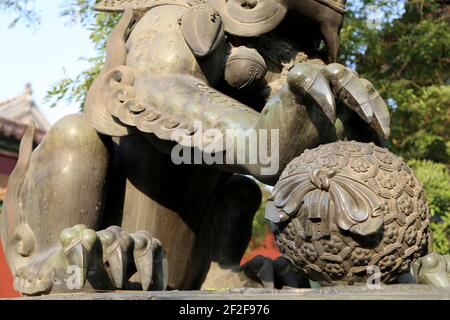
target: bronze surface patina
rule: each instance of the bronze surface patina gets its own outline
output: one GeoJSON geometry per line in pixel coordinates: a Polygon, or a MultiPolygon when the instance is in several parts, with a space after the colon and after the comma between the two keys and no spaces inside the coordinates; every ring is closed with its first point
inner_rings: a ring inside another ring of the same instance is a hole
{"type": "Polygon", "coordinates": [[[102,0],[97,5],[96,10],[123,12],[122,18],[108,38],[106,63],[88,92],[84,114],[67,116],[54,125],[40,145],[32,151],[34,127],[30,126],[22,141],[19,162],[10,178],[1,223],[2,241],[17,290],[28,295],[62,292],[125,289],[162,290],[192,290],[212,288],[303,286],[304,274],[325,284],[362,282],[366,280],[366,265],[375,265],[381,269],[383,281],[392,281],[414,264],[418,280],[433,285],[448,286],[448,258],[433,255],[417,260],[426,253],[429,241],[428,212],[422,188],[413,174],[402,161],[382,148],[390,134],[390,118],[386,104],[370,83],[345,66],[335,63],[339,48],[339,31],[342,25],[345,1],[321,0],[102,0]],[[239,139],[246,131],[278,130],[278,166],[272,173],[263,170],[267,164],[260,159],[253,163],[175,164],[171,156],[174,146],[184,146],[189,152],[229,156],[233,161],[242,155],[242,149],[210,138],[210,129],[225,135],[232,128],[239,139]],[[274,201],[269,203],[267,216],[277,227],[277,241],[285,255],[276,261],[259,256],[243,266],[238,266],[251,238],[252,221],[261,201],[261,193],[257,184],[246,175],[275,186],[274,201]],[[328,52],[318,49],[321,41],[325,42],[328,52]],[[184,139],[177,139],[175,133],[184,132],[184,139]]]}
{"type": "Polygon", "coordinates": [[[274,189],[273,196],[266,208],[267,214],[276,224],[276,240],[282,251],[290,260],[295,268],[300,269],[313,279],[324,285],[366,283],[371,274],[367,272],[369,268],[379,268],[380,280],[387,283],[395,281],[399,275],[409,272],[411,263],[427,252],[431,237],[428,227],[430,216],[422,186],[405,163],[385,149],[371,144],[350,141],[323,145],[313,150],[306,151],[288,166],[274,189]]]}

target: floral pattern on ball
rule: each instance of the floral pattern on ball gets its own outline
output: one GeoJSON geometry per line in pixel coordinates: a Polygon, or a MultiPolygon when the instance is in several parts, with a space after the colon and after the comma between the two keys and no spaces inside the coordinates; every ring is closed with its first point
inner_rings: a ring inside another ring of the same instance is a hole
{"type": "Polygon", "coordinates": [[[266,210],[273,210],[266,216],[271,218],[277,243],[286,258],[290,260],[295,269],[307,274],[311,279],[319,282],[323,285],[366,283],[369,276],[368,267],[377,266],[381,272],[381,281],[389,283],[408,271],[411,265],[421,256],[425,254],[430,240],[429,225],[430,216],[423,189],[411,169],[398,157],[377,145],[348,141],[324,145],[312,150],[307,150],[288,165],[274,189],[266,210]]]}

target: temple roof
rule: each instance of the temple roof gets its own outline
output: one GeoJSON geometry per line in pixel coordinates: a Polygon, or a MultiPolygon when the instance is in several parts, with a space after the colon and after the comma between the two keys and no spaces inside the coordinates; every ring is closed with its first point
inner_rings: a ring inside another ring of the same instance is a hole
{"type": "Polygon", "coordinates": [[[0,101],[0,117],[16,122],[20,124],[28,125],[31,120],[35,120],[36,128],[41,129],[46,131],[50,128],[50,124],[33,100],[32,96],[32,92],[31,85],[27,84],[22,95],[8,99],[4,101],[0,101]]]}
{"type": "Polygon", "coordinates": [[[38,143],[49,129],[51,125],[33,100],[31,85],[27,84],[22,95],[5,100],[0,102],[0,134],[20,140],[26,128],[30,123],[32,119],[36,126],[36,135],[35,139],[38,143]]]}

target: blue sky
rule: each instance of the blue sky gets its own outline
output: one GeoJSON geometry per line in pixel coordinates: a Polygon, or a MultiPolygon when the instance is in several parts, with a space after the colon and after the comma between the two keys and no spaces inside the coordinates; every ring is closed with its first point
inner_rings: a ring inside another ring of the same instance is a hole
{"type": "Polygon", "coordinates": [[[80,57],[88,57],[94,55],[94,49],[89,39],[89,31],[78,26],[68,24],[68,19],[59,17],[58,13],[60,10],[59,1],[51,0],[36,0],[37,6],[41,12],[41,24],[36,27],[28,28],[20,24],[11,29],[7,27],[14,17],[0,11],[0,69],[2,74],[0,78],[0,101],[21,94],[27,82],[32,84],[34,99],[48,119],[52,123],[67,114],[78,112],[78,106],[61,103],[54,108],[49,108],[50,103],[44,103],[44,98],[51,85],[66,74],[70,76],[77,76],[86,66],[86,62],[82,61],[80,57]]]}

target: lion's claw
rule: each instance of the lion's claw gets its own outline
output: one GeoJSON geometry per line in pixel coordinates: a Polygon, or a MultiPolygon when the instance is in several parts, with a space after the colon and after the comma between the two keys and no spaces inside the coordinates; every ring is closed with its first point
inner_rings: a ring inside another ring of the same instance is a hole
{"type": "Polygon", "coordinates": [[[168,270],[164,251],[160,242],[145,231],[141,231],[131,234],[116,226],[112,226],[105,230],[97,232],[103,249],[103,262],[109,264],[113,282],[117,288],[124,288],[127,282],[128,268],[129,264],[134,262],[138,273],[143,290],[146,291],[150,289],[157,290],[165,290],[167,286],[168,270]]]}
{"type": "Polygon", "coordinates": [[[389,112],[386,104],[380,95],[369,81],[360,77],[358,73],[340,64],[334,63],[325,66],[306,62],[296,65],[289,71],[288,78],[289,89],[294,93],[311,98],[323,111],[333,124],[336,119],[336,100],[341,102],[354,111],[367,123],[371,126],[380,137],[384,138],[388,138],[390,134],[390,121],[389,112]]]}
{"type": "Polygon", "coordinates": [[[129,234],[122,231],[119,227],[113,226],[105,230],[98,232],[98,234],[103,250],[103,261],[105,264],[109,264],[114,283],[117,288],[122,288],[126,285],[129,259],[128,260],[129,254],[133,240],[129,234]]]}
{"type": "Polygon", "coordinates": [[[257,256],[242,266],[245,273],[251,278],[257,280],[266,288],[274,288],[274,284],[275,280],[274,278],[273,261],[269,258],[261,256],[257,256]]]}
{"type": "Polygon", "coordinates": [[[257,256],[242,266],[243,271],[250,279],[255,280],[264,286],[264,288],[274,288],[281,289],[284,287],[290,287],[295,288],[300,287],[301,282],[298,274],[294,270],[288,260],[282,257],[273,260],[269,258],[261,256],[257,256]]]}
{"type": "Polygon", "coordinates": [[[125,288],[128,284],[132,285],[134,276],[127,271],[135,269],[129,266],[135,265],[143,290],[166,290],[168,281],[168,269],[166,256],[160,242],[145,231],[141,231],[131,234],[116,226],[109,227],[108,229],[96,232],[83,225],[77,225],[63,231],[60,235],[60,244],[54,246],[38,255],[25,266],[18,269],[14,275],[14,287],[19,291],[28,295],[53,291],[79,289],[85,288],[88,276],[104,278],[105,288],[125,288]]]}
{"type": "Polygon", "coordinates": [[[334,95],[347,106],[356,112],[359,116],[373,128],[380,137],[388,138],[390,134],[390,120],[388,108],[384,101],[369,81],[360,77],[356,72],[340,64],[334,63],[327,66],[323,69],[323,73],[330,81],[334,95]]]}
{"type": "Polygon", "coordinates": [[[63,247],[63,253],[66,260],[69,265],[77,266],[81,270],[77,286],[80,288],[84,286],[86,281],[87,275],[89,269],[92,250],[97,238],[96,233],[83,225],[77,225],[73,227],[65,229],[60,236],[61,243],[63,247]]]}
{"type": "Polygon", "coordinates": [[[328,81],[322,73],[320,65],[302,63],[295,66],[291,69],[288,75],[288,84],[293,92],[310,97],[323,111],[333,124],[336,119],[336,106],[334,97],[329,85],[328,81]]]}
{"type": "Polygon", "coordinates": [[[165,290],[167,286],[167,281],[159,281],[159,276],[154,275],[154,271],[157,273],[161,273],[163,279],[167,279],[167,270],[164,251],[162,249],[161,243],[156,239],[154,239],[147,231],[140,231],[131,235],[133,238],[135,243],[133,255],[137,271],[138,272],[142,287],[144,291],[150,290],[149,289],[153,279],[153,288],[156,290],[165,290]],[[165,263],[162,267],[158,267],[161,263],[165,263]],[[163,256],[160,258],[161,252],[163,256]],[[157,270],[154,270],[154,265],[157,270]]]}
{"type": "Polygon", "coordinates": [[[333,90],[337,98],[357,113],[362,119],[368,123],[371,123],[373,118],[373,112],[370,103],[370,99],[368,95],[367,89],[364,84],[364,82],[361,82],[357,73],[350,69],[336,63],[333,63],[324,68],[324,74],[329,80],[333,87],[333,90]]]}
{"type": "Polygon", "coordinates": [[[365,79],[359,79],[364,84],[368,91],[371,109],[373,113],[373,119],[371,123],[371,127],[375,130],[378,135],[386,139],[390,136],[390,117],[387,105],[383,99],[373,86],[372,83],[365,79]]]}
{"type": "Polygon", "coordinates": [[[450,288],[450,255],[440,255],[435,252],[433,252],[421,258],[415,262],[412,268],[415,277],[419,283],[424,284],[432,285],[437,287],[450,288]]]}

